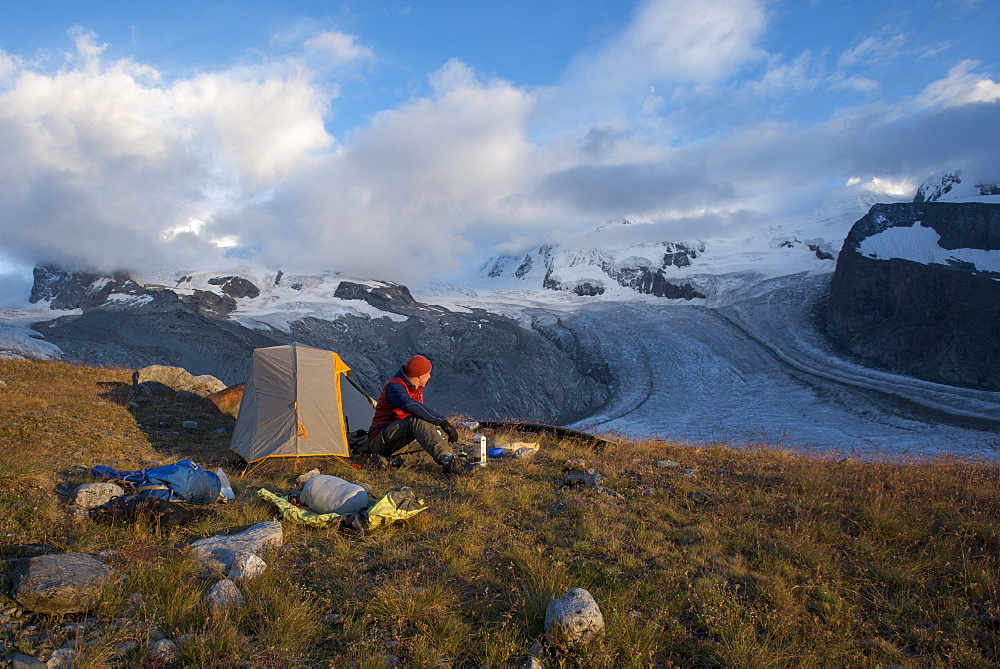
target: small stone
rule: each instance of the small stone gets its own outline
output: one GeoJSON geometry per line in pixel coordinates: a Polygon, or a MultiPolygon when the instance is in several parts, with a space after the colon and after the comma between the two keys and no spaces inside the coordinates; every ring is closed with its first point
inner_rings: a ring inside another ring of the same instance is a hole
{"type": "Polygon", "coordinates": [[[595,600],[587,590],[582,588],[573,588],[562,597],[549,602],[546,608],[545,632],[551,644],[569,649],[603,637],[605,628],[603,616],[595,600]]]}
{"type": "Polygon", "coordinates": [[[227,434],[228,430],[224,427],[220,427],[215,430],[216,433],[223,434],[227,434]]]}
{"type": "Polygon", "coordinates": [[[304,473],[297,477],[296,482],[297,486],[301,486],[307,481],[313,477],[320,474],[320,471],[317,469],[313,469],[304,473]]]}
{"type": "Polygon", "coordinates": [[[713,500],[712,495],[706,492],[702,491],[696,491],[688,494],[688,498],[692,500],[695,504],[700,505],[708,504],[713,500]]]}
{"type": "Polygon", "coordinates": [[[683,475],[686,477],[693,478],[697,476],[697,469],[693,468],[685,468],[684,471],[683,475]]]}
{"type": "Polygon", "coordinates": [[[236,557],[228,573],[228,577],[236,583],[244,582],[252,579],[264,573],[267,567],[266,562],[256,555],[249,553],[240,553],[236,557]]]}
{"type": "Polygon", "coordinates": [[[655,462],[657,467],[666,468],[680,468],[680,463],[675,461],[669,460],[663,460],[655,462]]]}
{"type": "Polygon", "coordinates": [[[336,613],[323,615],[319,622],[329,625],[338,625],[343,623],[345,617],[344,614],[336,613]]]}
{"type": "Polygon", "coordinates": [[[198,429],[199,426],[197,422],[192,420],[187,420],[182,422],[181,427],[184,429],[191,430],[198,429]]]}
{"type": "Polygon", "coordinates": [[[49,659],[44,663],[48,669],[72,669],[75,653],[72,649],[61,648],[54,651],[49,659]]]}
{"type": "Polygon", "coordinates": [[[19,654],[10,659],[10,667],[13,669],[39,669],[43,667],[47,667],[46,663],[30,655],[19,654]]]}
{"type": "Polygon", "coordinates": [[[156,659],[165,660],[172,660],[179,656],[179,650],[177,645],[172,641],[168,639],[161,639],[150,643],[149,647],[151,656],[156,659]]]}
{"type": "Polygon", "coordinates": [[[623,498],[623,495],[612,489],[604,486],[595,486],[595,491],[599,494],[614,498],[619,499],[623,498]]]}
{"type": "Polygon", "coordinates": [[[644,496],[654,496],[656,493],[656,489],[652,487],[647,486],[645,487],[639,488],[638,493],[644,496]]]}
{"type": "Polygon", "coordinates": [[[74,503],[79,506],[85,509],[91,509],[106,503],[113,498],[124,495],[124,489],[120,486],[116,484],[108,482],[97,482],[95,483],[88,483],[77,486],[74,492],[74,503]]]}
{"type": "Polygon", "coordinates": [[[206,601],[209,609],[214,612],[218,612],[229,609],[242,607],[246,600],[239,589],[233,581],[229,579],[223,579],[211,587],[206,597],[206,601]]]}
{"type": "Polygon", "coordinates": [[[541,643],[536,641],[529,649],[528,652],[530,655],[537,656],[542,654],[544,649],[541,643]]]}
{"type": "Polygon", "coordinates": [[[587,474],[569,474],[565,476],[562,482],[564,485],[571,486],[584,484],[596,487],[602,483],[603,477],[597,473],[589,473],[587,474]]]}
{"type": "Polygon", "coordinates": [[[570,459],[565,462],[563,467],[564,471],[570,471],[574,469],[582,469],[586,468],[587,464],[585,460],[581,459],[570,459]]]}

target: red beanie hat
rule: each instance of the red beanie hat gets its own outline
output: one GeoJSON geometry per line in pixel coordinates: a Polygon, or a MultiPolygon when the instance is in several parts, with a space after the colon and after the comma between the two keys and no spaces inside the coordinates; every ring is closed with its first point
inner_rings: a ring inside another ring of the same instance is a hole
{"type": "Polygon", "coordinates": [[[407,360],[404,366],[404,373],[409,377],[415,378],[423,375],[431,371],[432,365],[430,361],[425,357],[421,355],[414,355],[407,360]]]}

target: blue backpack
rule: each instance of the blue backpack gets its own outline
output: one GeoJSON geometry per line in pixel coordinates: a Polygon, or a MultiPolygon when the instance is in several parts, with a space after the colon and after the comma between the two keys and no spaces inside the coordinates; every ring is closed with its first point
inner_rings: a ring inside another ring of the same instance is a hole
{"type": "Polygon", "coordinates": [[[152,468],[129,471],[119,471],[109,466],[99,465],[92,468],[91,474],[99,479],[120,481],[132,487],[136,493],[174,502],[181,502],[196,505],[203,505],[215,502],[219,499],[222,486],[220,479],[216,473],[205,469],[188,458],[175,463],[152,468]]]}

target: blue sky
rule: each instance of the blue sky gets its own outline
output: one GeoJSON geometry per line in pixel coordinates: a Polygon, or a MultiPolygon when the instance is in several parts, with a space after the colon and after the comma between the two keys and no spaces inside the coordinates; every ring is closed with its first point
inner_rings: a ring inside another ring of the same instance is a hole
{"type": "Polygon", "coordinates": [[[0,5],[0,237],[0,304],[21,300],[26,293],[27,268],[36,262],[133,270],[225,266],[239,256],[285,271],[333,270],[407,282],[444,274],[480,257],[545,241],[566,241],[613,218],[655,223],[673,242],[745,234],[750,228],[786,223],[844,195],[847,184],[893,198],[910,192],[933,171],[961,168],[975,179],[997,180],[1000,114],[1000,3],[984,0],[921,1],[655,0],[629,2],[546,0],[399,2],[10,2],[0,5]]]}

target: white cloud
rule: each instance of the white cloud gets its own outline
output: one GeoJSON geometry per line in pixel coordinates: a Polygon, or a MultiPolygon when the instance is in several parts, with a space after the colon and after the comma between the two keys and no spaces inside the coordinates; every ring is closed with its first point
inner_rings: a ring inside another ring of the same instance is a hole
{"type": "Polygon", "coordinates": [[[965,60],[949,70],[947,77],[930,83],[916,98],[915,102],[918,107],[948,107],[980,102],[993,102],[1000,99],[1000,84],[983,75],[977,74],[971,71],[980,64],[972,60],[965,60]]]}
{"type": "Polygon", "coordinates": [[[307,40],[304,44],[305,49],[311,51],[318,51],[328,53],[332,58],[334,64],[350,63],[361,60],[369,60],[374,59],[374,54],[371,49],[358,45],[356,36],[334,31],[328,31],[315,36],[307,40]]]}
{"type": "Polygon", "coordinates": [[[264,256],[298,260],[312,267],[361,272],[386,278],[410,279],[451,264],[456,253],[470,248],[467,233],[496,219],[500,200],[521,189],[531,149],[525,137],[525,121],[532,101],[524,92],[502,81],[479,82],[465,65],[453,60],[432,76],[433,96],[414,100],[378,115],[370,126],[351,136],[343,150],[326,156],[288,180],[274,200],[256,209],[253,215],[231,223],[238,228],[250,220],[245,240],[262,247],[264,256]],[[273,234],[280,222],[283,234],[273,234]]]}
{"type": "Polygon", "coordinates": [[[332,143],[322,124],[327,102],[303,75],[294,72],[253,76],[217,72],[167,85],[154,69],[125,59],[106,63],[92,33],[73,30],[77,50],[65,69],[46,75],[15,61],[0,90],[0,227],[6,247],[26,261],[56,261],[71,264],[136,267],[152,263],[182,263],[205,252],[213,256],[207,228],[174,235],[165,244],[162,234],[196,217],[211,222],[213,211],[241,206],[240,201],[258,196],[291,168],[309,160],[312,152],[328,149],[332,143]]]}
{"type": "Polygon", "coordinates": [[[898,58],[902,53],[902,49],[907,40],[907,35],[897,34],[887,39],[880,37],[869,37],[841,55],[839,61],[841,67],[849,67],[860,64],[865,65],[876,64],[882,66],[888,60],[898,58]]]}
{"type": "Polygon", "coordinates": [[[754,0],[705,0],[695,3],[684,0],[647,0],[641,4],[628,27],[596,53],[579,58],[571,67],[568,79],[572,85],[590,90],[599,88],[603,96],[628,95],[638,96],[647,92],[650,86],[663,82],[667,84],[713,82],[732,75],[747,64],[764,58],[766,54],[756,45],[766,26],[766,14],[761,2],[754,0]]]}

